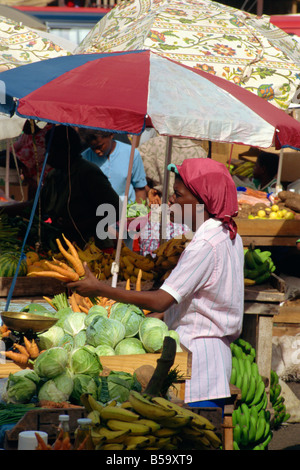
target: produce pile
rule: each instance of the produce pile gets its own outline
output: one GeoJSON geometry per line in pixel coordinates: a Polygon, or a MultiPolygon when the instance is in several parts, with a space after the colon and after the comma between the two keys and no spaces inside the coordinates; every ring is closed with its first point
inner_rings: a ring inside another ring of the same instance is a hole
{"type": "Polygon", "coordinates": [[[230,168],[230,172],[232,176],[236,176],[246,178],[252,178],[253,176],[253,169],[255,165],[256,164],[250,161],[244,162],[240,161],[237,165],[232,165],[230,168]]]}
{"type": "Polygon", "coordinates": [[[155,264],[154,269],[157,277],[160,281],[164,281],[170,274],[176,265],[181,254],[184,250],[190,240],[184,235],[179,238],[174,238],[162,244],[153,252],[155,256],[154,260],[155,264]]]}
{"type": "Polygon", "coordinates": [[[244,249],[244,282],[245,286],[255,285],[259,285],[264,283],[268,281],[272,273],[276,271],[276,267],[271,257],[271,252],[267,250],[262,251],[252,245],[244,249]]]}
{"type": "Polygon", "coordinates": [[[233,426],[234,450],[262,450],[266,449],[273,436],[273,429],[277,428],[284,422],[288,420],[289,416],[285,411],[284,398],[279,396],[281,391],[276,385],[278,378],[276,380],[276,374],[273,370],[271,374],[272,379],[270,397],[272,405],[275,405],[275,414],[271,420],[271,412],[267,409],[268,403],[268,398],[264,381],[259,372],[255,359],[256,355],[255,350],[250,344],[241,338],[240,338],[231,344],[232,358],[232,372],[230,382],[241,390],[241,403],[233,412],[232,416],[233,426]]]}
{"type": "Polygon", "coordinates": [[[126,401],[121,404],[114,402],[103,406],[89,395],[81,398],[93,423],[91,433],[96,450],[167,450],[190,449],[205,450],[214,448],[219,449],[222,443],[212,424],[209,420],[187,408],[178,405],[160,396],[153,397],[135,390],[131,390],[126,401]]]}

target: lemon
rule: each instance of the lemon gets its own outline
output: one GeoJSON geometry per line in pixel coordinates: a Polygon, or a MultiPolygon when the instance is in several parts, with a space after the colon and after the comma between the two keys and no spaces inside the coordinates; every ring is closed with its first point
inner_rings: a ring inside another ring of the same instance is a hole
{"type": "Polygon", "coordinates": [[[293,212],[287,211],[287,212],[284,217],[285,219],[290,220],[294,219],[294,217],[295,217],[293,212]]]}
{"type": "Polygon", "coordinates": [[[265,217],[266,215],[266,214],[265,210],[260,210],[257,212],[257,216],[260,217],[265,217]]]}
{"type": "Polygon", "coordinates": [[[276,219],[277,217],[277,213],[275,212],[271,212],[269,216],[270,219],[276,219]]]}
{"type": "Polygon", "coordinates": [[[273,212],[277,212],[279,210],[279,206],[275,204],[273,205],[272,205],[271,209],[273,212]]]}

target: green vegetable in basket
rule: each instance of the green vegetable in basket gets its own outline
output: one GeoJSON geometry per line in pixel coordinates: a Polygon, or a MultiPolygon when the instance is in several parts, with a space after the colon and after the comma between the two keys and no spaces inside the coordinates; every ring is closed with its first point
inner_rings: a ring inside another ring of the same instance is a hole
{"type": "Polygon", "coordinates": [[[65,372],[52,379],[46,381],[41,387],[38,393],[38,400],[40,401],[44,400],[49,401],[59,402],[68,401],[73,389],[73,380],[69,372],[65,372]]]}
{"type": "Polygon", "coordinates": [[[38,376],[42,378],[51,379],[59,375],[64,372],[67,366],[68,362],[68,352],[64,348],[60,347],[53,347],[43,352],[39,355],[35,361],[33,366],[34,370],[38,376]]]}
{"type": "Polygon", "coordinates": [[[10,403],[18,404],[22,404],[29,403],[36,394],[40,378],[33,370],[27,369],[23,369],[13,374],[9,374],[7,385],[3,398],[5,402],[10,403]]]}

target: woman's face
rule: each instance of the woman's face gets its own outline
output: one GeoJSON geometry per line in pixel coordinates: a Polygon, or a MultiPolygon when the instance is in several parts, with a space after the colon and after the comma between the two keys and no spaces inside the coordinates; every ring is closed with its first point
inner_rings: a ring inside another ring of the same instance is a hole
{"type": "Polygon", "coordinates": [[[180,178],[176,177],[173,188],[174,188],[174,194],[169,198],[170,216],[170,220],[175,223],[184,224],[188,225],[193,231],[196,231],[199,226],[208,218],[208,214],[203,203],[202,205],[197,198],[191,193],[180,178]]]}

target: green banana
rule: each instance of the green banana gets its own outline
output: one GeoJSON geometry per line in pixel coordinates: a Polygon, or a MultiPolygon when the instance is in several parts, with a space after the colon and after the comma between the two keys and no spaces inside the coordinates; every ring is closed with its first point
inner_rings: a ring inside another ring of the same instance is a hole
{"type": "Polygon", "coordinates": [[[240,440],[241,444],[245,447],[248,445],[249,441],[249,434],[248,427],[244,425],[241,428],[241,435],[240,440]]]}
{"type": "Polygon", "coordinates": [[[238,446],[241,442],[241,427],[239,423],[237,423],[233,429],[233,439],[237,444],[238,446]]]}
{"type": "Polygon", "coordinates": [[[243,379],[243,375],[241,374],[240,373],[237,377],[235,386],[240,389],[241,389],[243,379]]]}
{"type": "Polygon", "coordinates": [[[238,359],[239,367],[239,374],[243,376],[245,372],[245,368],[244,359],[240,358],[238,359]]]}
{"type": "Polygon", "coordinates": [[[273,435],[273,434],[274,433],[270,432],[266,439],[260,444],[262,446],[263,450],[265,449],[272,439],[273,435]]]}
{"type": "Polygon", "coordinates": [[[265,432],[266,422],[265,418],[262,416],[260,416],[257,422],[257,426],[256,430],[255,441],[260,441],[263,437],[265,432]]]}
{"type": "Polygon", "coordinates": [[[246,404],[248,404],[252,402],[254,398],[256,389],[256,380],[254,376],[252,375],[250,376],[249,387],[246,396],[244,400],[246,404]]]}
{"type": "Polygon", "coordinates": [[[233,385],[237,384],[236,383],[237,376],[237,372],[236,368],[232,366],[231,376],[230,379],[230,383],[233,385]]]}
{"type": "Polygon", "coordinates": [[[257,422],[255,418],[255,417],[250,415],[249,432],[249,441],[250,443],[255,442],[256,430],[257,426],[257,422]]]}
{"type": "Polygon", "coordinates": [[[256,269],[258,265],[257,264],[254,259],[253,254],[253,250],[249,248],[247,252],[246,252],[244,256],[245,262],[246,267],[249,269],[256,269]]]}
{"type": "Polygon", "coordinates": [[[268,272],[265,272],[259,276],[255,279],[256,284],[259,285],[264,283],[269,279],[271,275],[270,271],[266,271],[268,272]]]}
{"type": "Polygon", "coordinates": [[[245,425],[249,427],[250,421],[250,410],[246,404],[244,403],[242,403],[241,406],[241,411],[242,413],[245,417],[245,425]]]}
{"type": "Polygon", "coordinates": [[[236,369],[237,377],[240,373],[239,365],[237,357],[233,356],[232,359],[232,367],[233,367],[236,369]]]}
{"type": "Polygon", "coordinates": [[[243,375],[241,389],[241,398],[242,402],[244,402],[247,395],[247,394],[249,387],[249,377],[246,371],[243,375]]]}
{"type": "Polygon", "coordinates": [[[260,377],[260,376],[257,363],[256,362],[252,362],[251,366],[251,370],[252,374],[255,378],[260,377]]]}
{"type": "Polygon", "coordinates": [[[265,390],[265,385],[262,379],[261,378],[258,382],[257,387],[254,398],[250,404],[249,404],[250,406],[257,405],[260,401],[262,398],[263,394],[265,390]]]}

